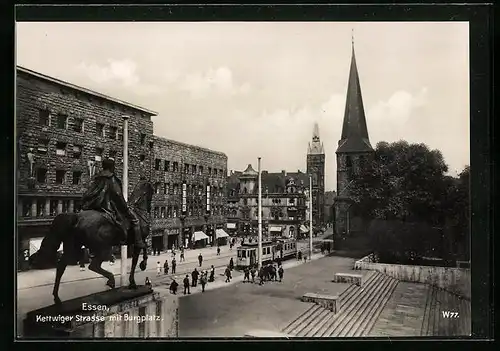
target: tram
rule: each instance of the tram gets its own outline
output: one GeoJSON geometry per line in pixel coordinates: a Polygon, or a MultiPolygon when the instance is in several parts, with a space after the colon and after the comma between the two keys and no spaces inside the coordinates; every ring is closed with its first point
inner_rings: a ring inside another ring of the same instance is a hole
{"type": "MultiPolygon", "coordinates": [[[[278,259],[285,260],[296,256],[297,252],[297,243],[295,239],[283,238],[278,238],[271,241],[262,241],[262,263],[264,264],[272,262],[278,259]]],[[[258,264],[258,255],[257,257],[258,244],[256,241],[251,243],[244,243],[237,248],[237,256],[236,267],[241,268],[251,267],[258,264]]]]}

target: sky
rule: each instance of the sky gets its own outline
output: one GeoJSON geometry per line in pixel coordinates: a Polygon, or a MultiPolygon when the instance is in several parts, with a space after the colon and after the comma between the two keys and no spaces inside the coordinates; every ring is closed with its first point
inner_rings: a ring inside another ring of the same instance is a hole
{"type": "Polygon", "coordinates": [[[353,38],[370,140],[374,147],[378,141],[394,142],[400,140],[424,144],[441,151],[453,176],[469,164],[469,28],[466,22],[161,22],[42,23],[17,22],[16,27],[16,60],[19,65],[158,112],[153,121],[156,135],[224,152],[228,157],[228,170],[244,170],[250,162],[257,170],[257,158],[262,157],[262,169],[272,172],[306,170],[307,146],[312,137],[314,121],[318,123],[326,155],[325,190],[336,190],[336,149],[341,133],[353,38]]]}

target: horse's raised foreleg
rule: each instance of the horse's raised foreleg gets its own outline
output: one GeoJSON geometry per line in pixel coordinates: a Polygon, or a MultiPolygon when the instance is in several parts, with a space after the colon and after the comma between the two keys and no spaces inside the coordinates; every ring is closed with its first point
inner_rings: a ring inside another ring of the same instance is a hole
{"type": "Polygon", "coordinates": [[[64,273],[67,266],[67,254],[63,254],[57,264],[56,274],[55,285],[54,283],[53,294],[55,304],[60,304],[61,302],[58,293],[60,285],[61,279],[64,273]]]}
{"type": "Polygon", "coordinates": [[[107,259],[106,255],[102,253],[100,253],[95,255],[95,256],[91,261],[90,265],[88,266],[89,270],[90,270],[99,274],[109,279],[106,283],[109,287],[114,288],[115,288],[115,280],[114,275],[110,272],[102,268],[101,265],[104,260],[107,259]]]}
{"type": "Polygon", "coordinates": [[[132,289],[136,289],[137,287],[135,280],[135,270],[137,266],[139,255],[141,250],[134,246],[132,258],[130,273],[129,278],[129,288],[132,289]]]}

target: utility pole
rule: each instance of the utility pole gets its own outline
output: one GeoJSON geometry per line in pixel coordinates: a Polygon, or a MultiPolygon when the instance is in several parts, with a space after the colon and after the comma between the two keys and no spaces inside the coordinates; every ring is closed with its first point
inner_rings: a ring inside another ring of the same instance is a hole
{"type": "Polygon", "coordinates": [[[313,238],[312,240],[313,234],[313,228],[312,217],[313,219],[312,210],[312,200],[313,196],[312,189],[312,176],[309,176],[309,257],[310,261],[312,259],[313,247],[313,238]]]}
{"type": "MultiPolygon", "coordinates": [[[[123,120],[123,175],[122,179],[123,183],[122,186],[123,196],[126,202],[128,202],[128,122],[129,116],[124,115],[122,116],[123,120]]],[[[121,287],[126,286],[127,266],[127,245],[121,245],[121,287]]]]}
{"type": "Polygon", "coordinates": [[[258,160],[258,268],[260,269],[262,266],[262,192],[261,181],[262,183],[261,174],[261,157],[259,157],[258,160]]]}

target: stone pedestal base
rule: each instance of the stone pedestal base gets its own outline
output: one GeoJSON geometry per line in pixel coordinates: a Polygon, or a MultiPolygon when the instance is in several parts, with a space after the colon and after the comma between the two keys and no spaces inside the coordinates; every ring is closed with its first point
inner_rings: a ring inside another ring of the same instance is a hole
{"type": "Polygon", "coordinates": [[[89,295],[66,301],[59,305],[53,305],[37,310],[29,312],[24,322],[24,333],[26,337],[35,338],[45,337],[56,338],[116,338],[125,337],[129,338],[168,337],[178,337],[178,306],[177,297],[169,294],[164,291],[154,292],[151,288],[143,286],[135,290],[120,288],[89,295]]]}

